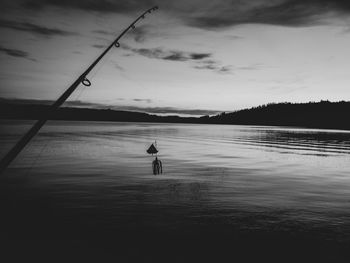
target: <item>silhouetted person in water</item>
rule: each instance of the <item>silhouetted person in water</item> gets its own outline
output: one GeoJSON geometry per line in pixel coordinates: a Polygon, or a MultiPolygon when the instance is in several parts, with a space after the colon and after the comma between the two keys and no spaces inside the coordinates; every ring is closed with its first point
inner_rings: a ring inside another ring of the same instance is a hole
{"type": "Polygon", "coordinates": [[[153,174],[156,175],[162,173],[162,162],[156,157],[154,161],[152,162],[153,174]]]}

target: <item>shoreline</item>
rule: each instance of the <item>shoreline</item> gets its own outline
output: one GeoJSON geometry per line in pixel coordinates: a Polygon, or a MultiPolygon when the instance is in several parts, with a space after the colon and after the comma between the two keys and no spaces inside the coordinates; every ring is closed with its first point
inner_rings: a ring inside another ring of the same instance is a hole
{"type": "MultiPolygon", "coordinates": [[[[168,115],[164,116],[142,112],[117,110],[117,108],[110,109],[102,108],[62,107],[57,109],[48,119],[53,120],[82,121],[134,122],[159,123],[219,124],[226,125],[272,126],[317,129],[346,130],[350,130],[350,125],[343,117],[345,113],[350,111],[350,102],[341,101],[337,102],[322,101],[316,102],[294,104],[290,103],[269,104],[253,108],[227,113],[224,112],[220,114],[211,116],[208,115],[199,117],[181,117],[177,115],[168,115]]],[[[17,119],[30,120],[47,119],[46,113],[50,110],[50,105],[38,104],[25,104],[2,101],[0,99],[0,119],[17,119]]]]}
{"type": "MultiPolygon", "coordinates": [[[[161,124],[170,124],[193,125],[214,125],[235,126],[260,127],[267,127],[272,128],[272,127],[285,129],[308,130],[331,132],[350,133],[350,129],[328,128],[311,127],[305,126],[293,126],[273,125],[251,124],[239,124],[217,123],[200,123],[192,122],[194,123],[188,122],[164,122],[158,121],[160,122],[148,121],[129,121],[107,120],[92,120],[70,119],[49,119],[48,122],[50,121],[67,122],[71,123],[76,122],[86,123],[90,122],[99,123],[125,123],[130,124],[128,123],[161,124]]],[[[11,118],[13,119],[5,118],[0,118],[0,121],[30,121],[34,123],[39,119],[33,119],[11,118]]]]}

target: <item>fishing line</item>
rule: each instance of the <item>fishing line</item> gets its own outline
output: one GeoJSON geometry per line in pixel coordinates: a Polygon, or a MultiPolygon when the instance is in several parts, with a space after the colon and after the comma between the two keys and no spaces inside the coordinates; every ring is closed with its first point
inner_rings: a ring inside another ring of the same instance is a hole
{"type": "Polygon", "coordinates": [[[82,95],[86,90],[86,86],[83,85],[83,87],[81,87],[81,89],[77,95],[77,98],[76,96],[75,101],[78,101],[82,95]]]}
{"type": "Polygon", "coordinates": [[[33,168],[36,164],[42,154],[47,147],[50,141],[51,140],[47,140],[42,146],[38,146],[38,148],[42,147],[40,150],[40,151],[36,156],[32,158],[27,156],[28,154],[28,152],[32,152],[33,147],[35,147],[35,141],[33,141],[29,142],[25,150],[26,151],[23,151],[22,155],[18,156],[21,158],[16,158],[13,162],[13,167],[16,167],[16,165],[24,162],[25,165],[28,162],[28,167],[26,170],[25,167],[27,166],[24,166],[23,170],[24,169],[25,169],[24,173],[25,176],[28,176],[33,168]],[[25,161],[28,160],[27,162],[25,161]]]}
{"type": "Polygon", "coordinates": [[[32,163],[27,172],[25,175],[25,176],[29,176],[34,166],[36,165],[42,154],[47,147],[50,141],[50,139],[47,139],[42,147],[40,151],[37,155],[32,162],[32,163]]]}
{"type": "Polygon", "coordinates": [[[5,171],[10,164],[33,138],[38,132],[45,124],[53,113],[61,106],[78,87],[81,84],[88,86],[92,84],[88,78],[87,78],[92,71],[113,47],[120,47],[120,39],[132,29],[135,29],[137,23],[146,17],[146,15],[150,14],[158,9],[158,5],[144,11],[139,17],[138,17],[127,27],[118,36],[93,62],[89,67],[85,69],[81,75],[77,78],[49,108],[47,115],[46,115],[35,122],[35,124],[24,135],[10,150],[0,161],[0,174],[5,171]]]}
{"type": "MultiPolygon", "coordinates": [[[[47,139],[42,147],[40,151],[34,159],[27,172],[27,173],[24,175],[29,176],[33,168],[33,166],[34,168],[41,157],[43,153],[46,149],[51,141],[51,139],[47,139]]],[[[86,86],[84,85],[83,84],[79,92],[76,97],[73,101],[78,101],[81,96],[86,89],[86,86]]]]}
{"type": "MultiPolygon", "coordinates": [[[[31,143],[33,142],[30,142],[27,147],[22,153],[22,154],[17,157],[19,158],[16,158],[13,162],[13,168],[16,168],[17,165],[21,163],[23,163],[24,159],[25,160],[27,159],[23,157],[25,157],[26,150],[27,152],[28,150],[31,146],[31,143]]],[[[5,171],[5,173],[11,171],[9,170],[7,171],[5,171]]]]}
{"type": "MultiPolygon", "coordinates": [[[[96,68],[97,69],[92,70],[92,71],[87,77],[91,80],[93,80],[95,75],[98,73],[107,62],[111,55],[112,54],[108,53],[105,58],[103,58],[96,68]]],[[[80,85],[79,88],[80,89],[76,96],[72,101],[78,101],[86,90],[87,90],[87,86],[83,85],[80,85]]],[[[93,84],[93,82],[91,86],[92,88],[93,84]]]]}
{"type": "Polygon", "coordinates": [[[101,60],[99,64],[92,70],[88,76],[92,76],[90,77],[92,78],[104,67],[111,56],[113,52],[112,50],[112,52],[108,52],[101,60]]]}

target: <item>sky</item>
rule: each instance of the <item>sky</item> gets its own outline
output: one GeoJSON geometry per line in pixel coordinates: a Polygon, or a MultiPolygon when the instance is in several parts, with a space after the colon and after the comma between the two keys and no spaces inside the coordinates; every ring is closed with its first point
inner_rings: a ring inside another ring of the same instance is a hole
{"type": "Polygon", "coordinates": [[[350,100],[350,6],[350,2],[342,0],[232,0],[139,0],[1,0],[0,8],[0,97],[13,100],[44,101],[55,101],[126,27],[144,11],[156,5],[160,8],[140,21],[134,29],[121,39],[119,48],[113,48],[89,75],[90,87],[80,86],[71,96],[66,105],[140,111],[161,114],[198,115],[214,114],[224,111],[228,112],[269,103],[350,100]]]}

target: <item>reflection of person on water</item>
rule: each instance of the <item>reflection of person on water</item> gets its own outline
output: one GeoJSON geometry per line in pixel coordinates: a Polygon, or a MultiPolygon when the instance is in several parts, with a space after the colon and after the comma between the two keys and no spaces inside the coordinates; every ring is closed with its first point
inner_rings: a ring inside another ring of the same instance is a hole
{"type": "Polygon", "coordinates": [[[162,173],[162,162],[156,157],[154,161],[152,162],[153,174],[156,175],[162,173]]]}

